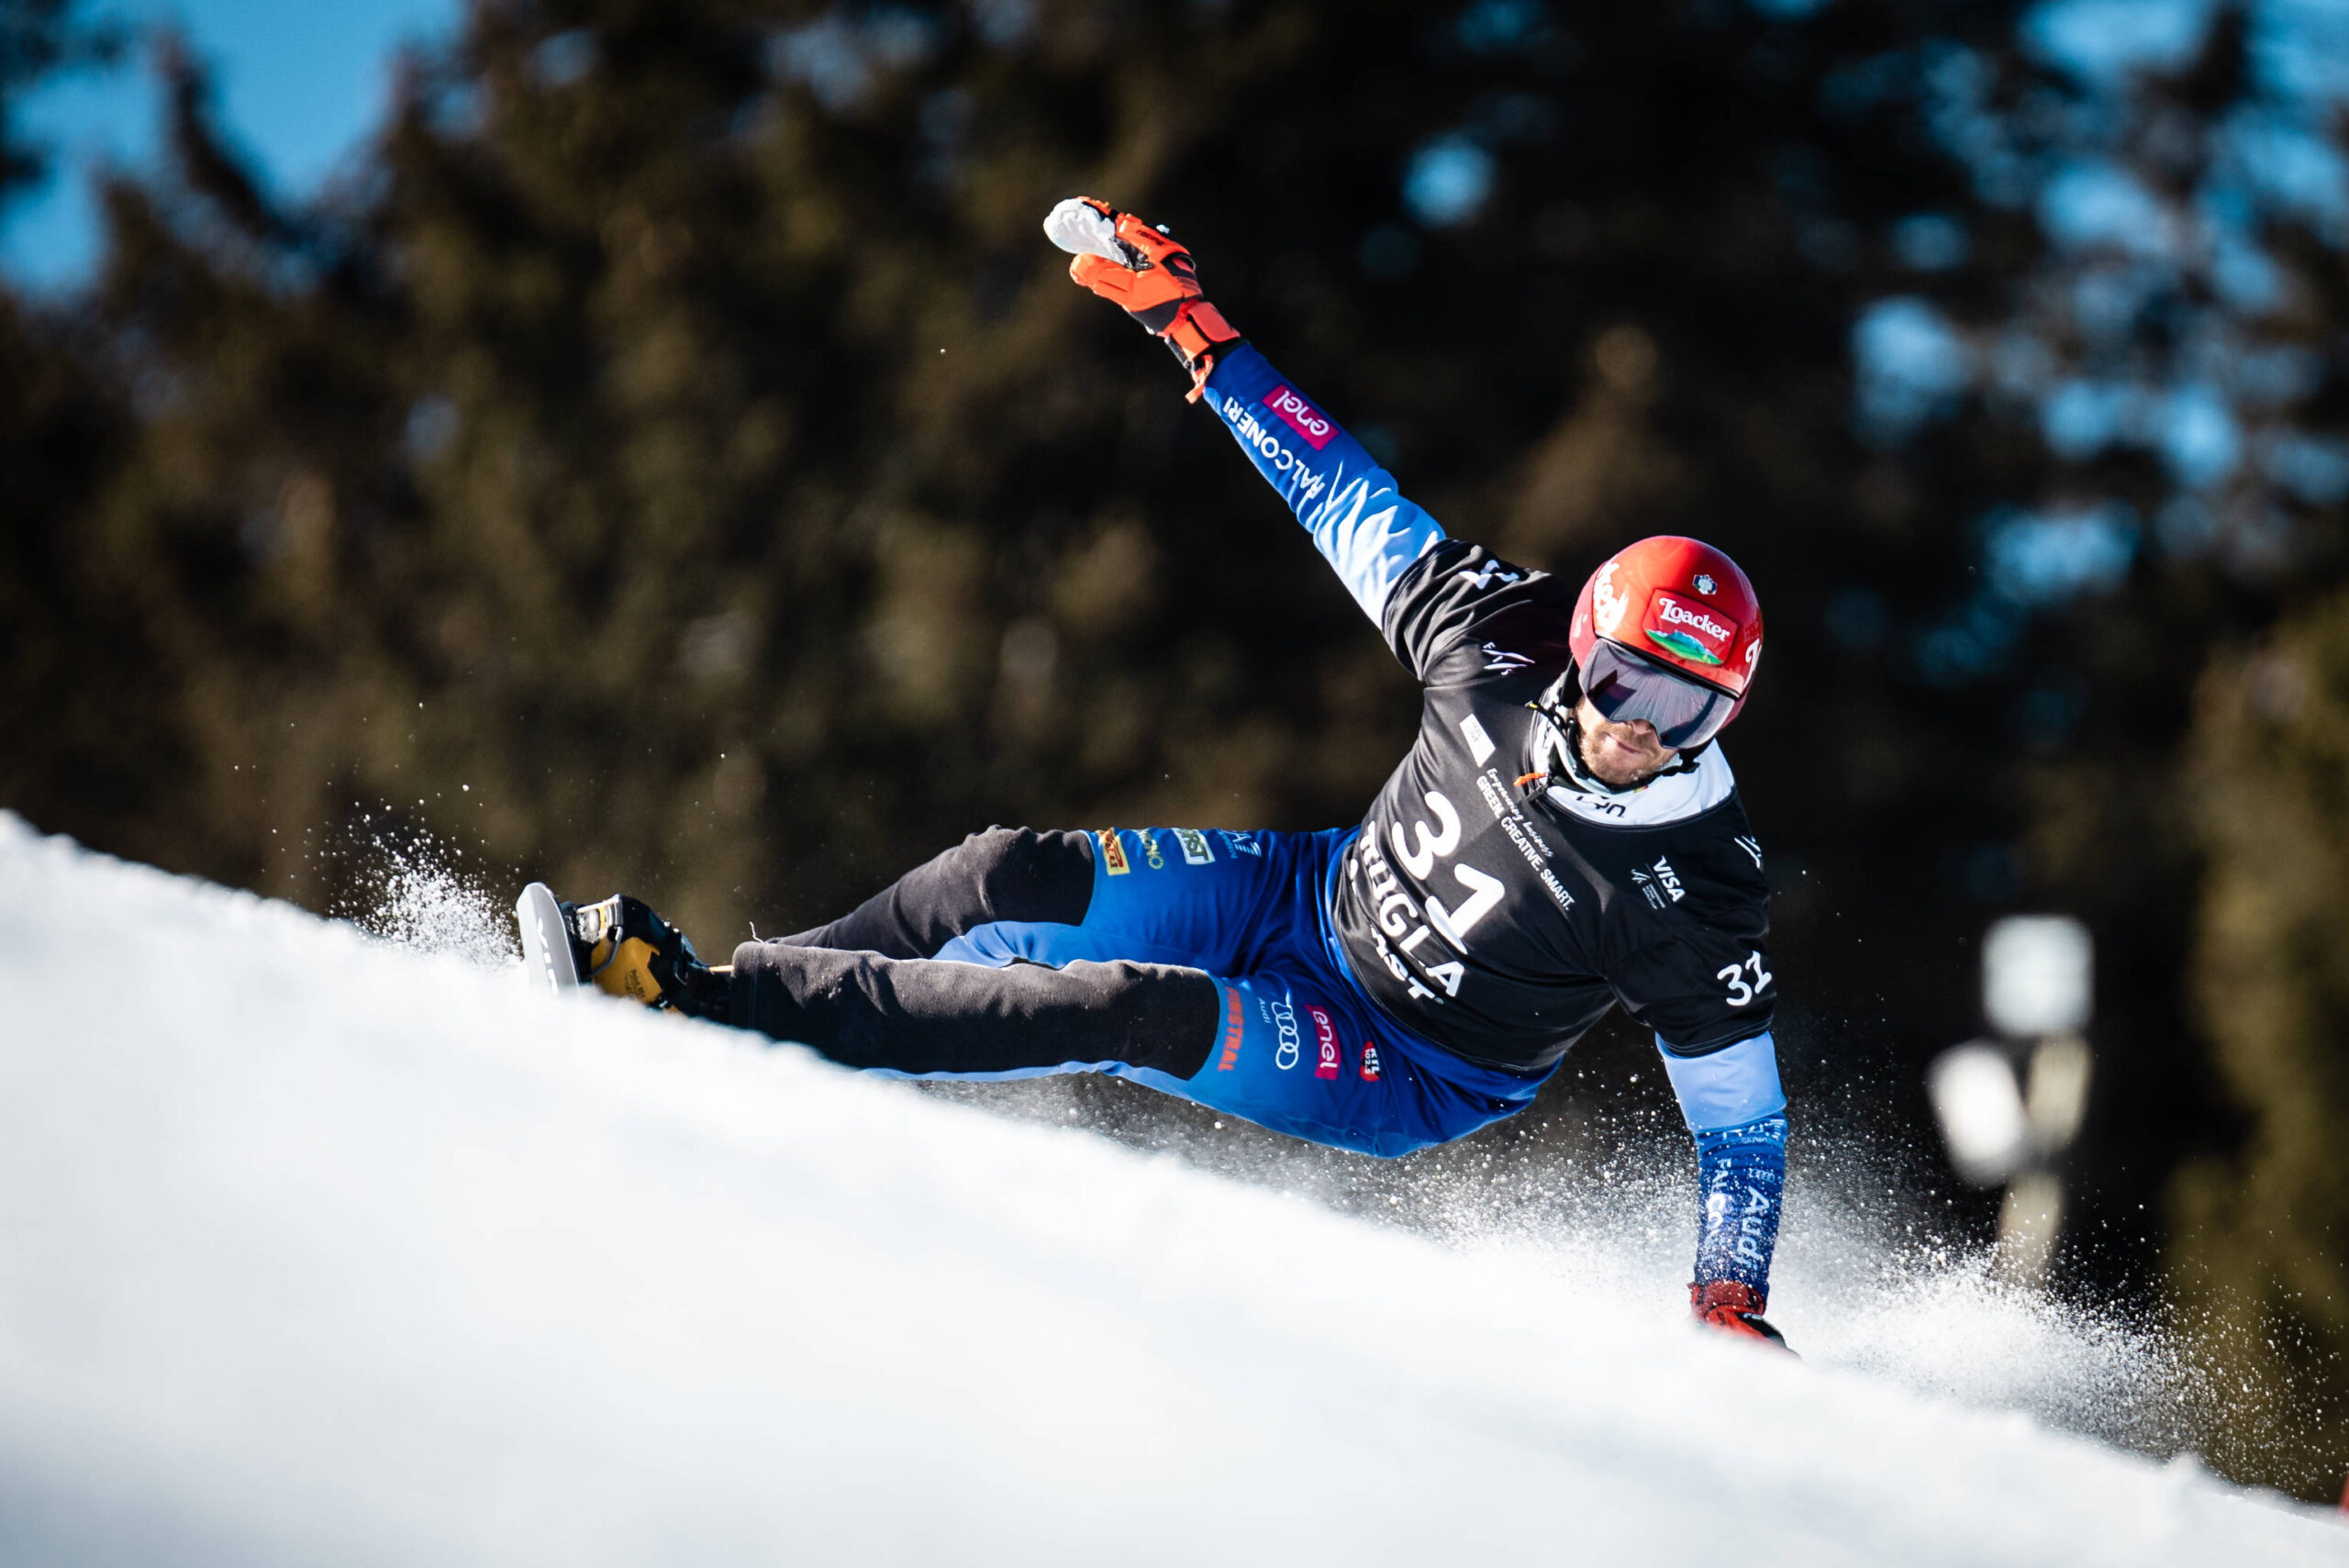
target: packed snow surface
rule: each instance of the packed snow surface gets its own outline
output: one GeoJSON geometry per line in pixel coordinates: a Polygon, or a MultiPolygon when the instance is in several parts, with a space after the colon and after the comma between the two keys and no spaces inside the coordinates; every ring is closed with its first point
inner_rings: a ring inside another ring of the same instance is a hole
{"type": "Polygon", "coordinates": [[[514,973],[401,949],[285,906],[88,855],[0,813],[0,1559],[9,1562],[797,1563],[1405,1562],[2174,1564],[2349,1562],[2349,1530],[2330,1518],[2005,1415],[1699,1335],[1646,1295],[1623,1300],[1539,1249],[1448,1246],[1067,1129],[1015,1121],[718,1029],[532,991],[514,973]]]}

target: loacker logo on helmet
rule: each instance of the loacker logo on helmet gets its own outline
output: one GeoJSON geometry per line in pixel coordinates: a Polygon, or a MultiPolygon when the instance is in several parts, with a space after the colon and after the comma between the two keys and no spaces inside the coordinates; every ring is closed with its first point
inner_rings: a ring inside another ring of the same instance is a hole
{"type": "Polygon", "coordinates": [[[1678,656],[1714,665],[1722,664],[1736,636],[1736,628],[1712,617],[1700,606],[1688,606],[1664,593],[1656,595],[1654,618],[1658,624],[1645,628],[1645,635],[1657,645],[1678,656]]]}

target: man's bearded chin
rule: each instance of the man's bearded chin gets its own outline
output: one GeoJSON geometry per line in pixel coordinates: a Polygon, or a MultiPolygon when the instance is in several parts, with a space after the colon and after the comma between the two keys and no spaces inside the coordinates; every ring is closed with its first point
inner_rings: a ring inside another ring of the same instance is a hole
{"type": "Polygon", "coordinates": [[[1643,721],[1619,723],[1608,720],[1585,697],[1576,715],[1581,739],[1582,762],[1590,773],[1607,784],[1622,788],[1646,781],[1671,764],[1678,752],[1662,745],[1653,727],[1643,721]]]}

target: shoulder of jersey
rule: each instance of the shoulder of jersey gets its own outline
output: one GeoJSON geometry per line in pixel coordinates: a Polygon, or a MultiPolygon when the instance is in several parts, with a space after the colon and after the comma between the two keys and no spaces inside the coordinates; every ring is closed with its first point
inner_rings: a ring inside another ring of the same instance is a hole
{"type": "Polygon", "coordinates": [[[1734,795],[1719,807],[1687,820],[1672,837],[1685,843],[1684,852],[1718,880],[1740,892],[1766,894],[1764,851],[1734,795]]]}
{"type": "MultiPolygon", "coordinates": [[[[1636,834],[1632,840],[1640,844],[1630,875],[1634,884],[1651,881],[1670,894],[1670,910],[1680,916],[1729,930],[1766,924],[1768,895],[1762,848],[1734,798],[1711,811],[1636,834]]],[[[1642,915],[1638,900],[1620,900],[1633,917],[1642,915]]]]}

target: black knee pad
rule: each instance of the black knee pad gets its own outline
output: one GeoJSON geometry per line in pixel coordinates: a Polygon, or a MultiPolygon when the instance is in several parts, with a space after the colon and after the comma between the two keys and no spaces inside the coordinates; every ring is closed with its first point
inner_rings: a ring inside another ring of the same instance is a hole
{"type": "Polygon", "coordinates": [[[997,826],[969,836],[954,853],[966,866],[982,891],[985,905],[997,920],[1080,925],[1089,908],[1094,875],[1089,835],[1075,831],[1008,828],[997,826]]]}

